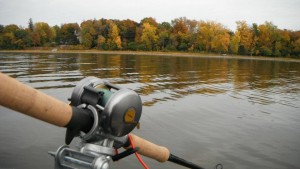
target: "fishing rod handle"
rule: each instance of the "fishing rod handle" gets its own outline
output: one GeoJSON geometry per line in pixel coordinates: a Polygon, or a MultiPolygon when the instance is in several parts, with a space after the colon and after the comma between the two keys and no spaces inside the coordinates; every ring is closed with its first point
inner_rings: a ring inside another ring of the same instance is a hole
{"type": "Polygon", "coordinates": [[[67,125],[71,119],[72,115],[72,110],[71,106],[63,102],[45,94],[14,79],[0,72],[0,105],[38,119],[49,123],[54,125],[63,127],[67,125]]]}
{"type": "Polygon", "coordinates": [[[135,147],[139,147],[138,153],[142,155],[156,160],[160,162],[163,162],[168,161],[170,155],[170,151],[165,147],[157,145],[151,142],[137,136],[133,134],[130,134],[132,141],[135,147]]]}

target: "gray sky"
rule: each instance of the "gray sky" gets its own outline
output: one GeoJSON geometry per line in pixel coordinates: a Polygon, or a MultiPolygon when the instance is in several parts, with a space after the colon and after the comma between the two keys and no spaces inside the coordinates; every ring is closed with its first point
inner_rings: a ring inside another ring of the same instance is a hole
{"type": "Polygon", "coordinates": [[[230,29],[235,30],[236,26],[235,21],[242,20],[246,20],[249,24],[254,23],[262,24],[266,21],[271,21],[281,29],[285,29],[300,30],[300,0],[204,0],[117,0],[0,0],[0,24],[4,25],[15,24],[23,26],[27,26],[29,18],[32,18],[34,22],[47,22],[50,26],[76,22],[80,24],[83,20],[104,18],[109,19],[131,19],[138,22],[145,17],[153,17],[159,22],[165,21],[169,22],[173,19],[186,16],[188,19],[205,20],[212,20],[222,23],[230,29]]]}

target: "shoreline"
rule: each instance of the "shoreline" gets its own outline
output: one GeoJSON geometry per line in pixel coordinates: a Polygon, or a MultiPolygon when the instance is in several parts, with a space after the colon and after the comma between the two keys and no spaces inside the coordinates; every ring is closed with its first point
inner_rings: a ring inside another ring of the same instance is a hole
{"type": "Polygon", "coordinates": [[[185,52],[170,52],[148,51],[115,51],[93,50],[60,50],[56,51],[48,50],[0,50],[0,53],[27,53],[40,54],[38,53],[45,54],[98,54],[119,55],[137,55],[158,56],[166,56],[187,57],[193,57],[214,58],[219,58],[238,59],[259,60],[266,60],[279,61],[300,62],[300,59],[292,58],[275,57],[257,56],[252,56],[230,55],[224,55],[216,54],[210,53],[212,54],[185,52]]]}

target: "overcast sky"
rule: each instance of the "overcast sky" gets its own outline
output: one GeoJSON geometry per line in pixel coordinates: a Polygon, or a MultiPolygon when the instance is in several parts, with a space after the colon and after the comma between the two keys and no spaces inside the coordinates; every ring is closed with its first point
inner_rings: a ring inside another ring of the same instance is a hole
{"type": "Polygon", "coordinates": [[[235,21],[242,20],[246,20],[249,24],[254,23],[262,24],[266,21],[271,21],[281,29],[285,29],[300,30],[300,0],[0,0],[0,24],[4,25],[15,24],[23,26],[27,26],[29,18],[32,18],[34,22],[47,22],[50,26],[76,22],[80,24],[83,20],[104,18],[107,19],[130,19],[138,22],[145,17],[153,17],[159,22],[165,21],[169,22],[173,19],[186,16],[188,19],[205,20],[212,20],[222,23],[230,29],[235,30],[236,26],[235,21]]]}

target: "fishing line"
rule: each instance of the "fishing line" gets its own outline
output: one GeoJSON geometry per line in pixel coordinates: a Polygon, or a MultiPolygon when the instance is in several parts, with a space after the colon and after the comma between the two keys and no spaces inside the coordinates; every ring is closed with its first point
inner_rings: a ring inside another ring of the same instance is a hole
{"type": "MultiPolygon", "coordinates": [[[[143,166],[145,169],[149,169],[149,167],[147,165],[142,159],[138,153],[139,152],[135,152],[135,154],[138,160],[143,166]]],[[[134,149],[135,147],[130,134],[129,133],[128,138],[129,140],[132,148],[134,149]]]]}

